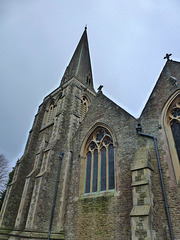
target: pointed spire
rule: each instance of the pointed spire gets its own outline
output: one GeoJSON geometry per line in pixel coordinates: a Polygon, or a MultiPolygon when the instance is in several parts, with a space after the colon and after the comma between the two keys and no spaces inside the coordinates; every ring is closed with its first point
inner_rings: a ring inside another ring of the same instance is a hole
{"type": "Polygon", "coordinates": [[[61,85],[68,81],[69,80],[74,77],[84,84],[86,86],[90,88],[94,91],[93,84],[92,72],[91,67],[90,56],[88,43],[87,34],[87,27],[85,27],[85,29],[80,40],[76,49],[68,66],[61,81],[61,85]]]}

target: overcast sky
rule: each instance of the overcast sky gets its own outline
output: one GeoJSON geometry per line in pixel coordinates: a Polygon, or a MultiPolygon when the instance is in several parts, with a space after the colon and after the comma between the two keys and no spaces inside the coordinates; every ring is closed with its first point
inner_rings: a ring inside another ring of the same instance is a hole
{"type": "Polygon", "coordinates": [[[0,0],[0,80],[1,84],[0,101],[0,153],[4,154],[12,167],[18,159],[22,156],[29,131],[32,125],[35,114],[44,97],[59,86],[61,78],[83,33],[85,25],[87,24],[88,35],[95,89],[100,85],[104,85],[103,93],[135,117],[139,116],[154,86],[165,63],[164,57],[166,53],[172,53],[172,60],[180,61],[180,0],[174,0],[68,0],[64,1],[56,0],[0,0]]]}

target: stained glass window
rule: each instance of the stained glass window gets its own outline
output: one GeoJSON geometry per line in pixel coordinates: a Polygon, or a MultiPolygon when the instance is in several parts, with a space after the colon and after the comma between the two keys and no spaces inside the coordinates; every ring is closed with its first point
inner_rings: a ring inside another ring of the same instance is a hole
{"type": "Polygon", "coordinates": [[[165,106],[166,106],[163,112],[167,114],[164,116],[165,123],[164,128],[168,142],[168,144],[170,152],[170,160],[172,161],[172,165],[174,172],[175,177],[177,184],[180,184],[180,93],[179,91],[175,93],[174,93],[169,100],[165,106]]]}
{"type": "Polygon", "coordinates": [[[115,185],[114,178],[114,149],[112,143],[110,146],[109,144],[108,151],[108,163],[109,167],[108,165],[109,175],[109,189],[114,189],[115,185]]]}
{"type": "Polygon", "coordinates": [[[170,111],[170,116],[171,128],[174,140],[174,142],[176,150],[179,160],[180,163],[180,102],[176,102],[173,106],[171,112],[170,111]]]}
{"type": "Polygon", "coordinates": [[[179,160],[180,163],[180,122],[179,122],[175,120],[174,120],[171,126],[172,131],[174,139],[176,149],[179,160]]]}
{"type": "Polygon", "coordinates": [[[90,187],[91,173],[91,152],[88,152],[87,156],[87,160],[86,175],[86,180],[85,193],[89,193],[90,191],[90,187]]]}
{"type": "Polygon", "coordinates": [[[104,146],[101,150],[101,187],[100,189],[101,191],[106,190],[106,149],[104,146]]]}
{"type": "Polygon", "coordinates": [[[102,127],[99,127],[92,133],[87,142],[86,155],[86,165],[85,188],[85,193],[97,192],[110,190],[115,188],[115,180],[114,167],[114,151],[113,140],[111,135],[109,131],[102,127]]]}
{"type": "Polygon", "coordinates": [[[93,181],[92,192],[97,192],[97,188],[98,174],[98,151],[97,149],[95,150],[93,156],[94,154],[93,165],[93,181]]]}

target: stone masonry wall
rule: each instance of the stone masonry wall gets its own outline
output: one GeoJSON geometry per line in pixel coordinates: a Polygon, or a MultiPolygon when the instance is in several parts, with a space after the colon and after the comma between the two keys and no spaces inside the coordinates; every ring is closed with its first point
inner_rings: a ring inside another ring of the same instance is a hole
{"type": "Polygon", "coordinates": [[[36,146],[35,144],[38,138],[38,133],[40,129],[43,115],[43,110],[40,106],[38,113],[35,118],[32,130],[30,131],[30,135],[28,141],[28,146],[29,151],[25,153],[21,159],[19,161],[16,167],[18,167],[18,172],[15,181],[13,180],[9,187],[8,187],[10,190],[5,202],[4,203],[8,208],[3,207],[1,212],[0,219],[0,227],[2,228],[13,229],[15,222],[20,202],[23,189],[25,181],[25,179],[28,174],[32,169],[34,160],[34,154],[35,156],[34,150],[36,146]]]}
{"type": "Polygon", "coordinates": [[[69,182],[69,190],[66,214],[65,233],[65,239],[102,239],[117,239],[126,240],[131,239],[130,220],[130,212],[132,207],[131,176],[130,166],[133,158],[133,153],[136,147],[136,136],[137,138],[135,127],[137,123],[135,119],[107,98],[100,92],[97,96],[90,107],[86,116],[73,139],[73,156],[72,169],[70,174],[71,178],[69,182]],[[89,131],[98,123],[107,125],[112,132],[114,138],[115,152],[115,178],[116,185],[114,191],[92,194],[88,196],[81,193],[80,186],[82,183],[82,165],[81,148],[84,140],[89,131]]]}
{"type": "MultiPolygon", "coordinates": [[[[169,207],[172,224],[174,235],[174,239],[180,239],[180,215],[178,214],[180,211],[180,194],[173,170],[172,161],[168,146],[169,145],[166,137],[164,133],[164,127],[161,120],[163,117],[163,109],[166,103],[173,93],[180,89],[179,81],[180,77],[180,63],[168,61],[165,66],[153,91],[141,115],[140,120],[143,130],[145,133],[153,135],[157,138],[157,142],[159,151],[162,171],[169,207]],[[178,86],[172,81],[171,76],[178,80],[178,86]]],[[[152,189],[154,197],[153,220],[154,218],[153,225],[157,235],[157,239],[166,239],[165,236],[169,239],[169,233],[166,213],[165,212],[164,201],[163,199],[161,185],[158,167],[156,157],[153,162],[154,170],[154,176],[152,182],[152,189]]],[[[153,150],[154,148],[152,139],[143,139],[147,142],[147,145],[151,146],[153,150]]]]}

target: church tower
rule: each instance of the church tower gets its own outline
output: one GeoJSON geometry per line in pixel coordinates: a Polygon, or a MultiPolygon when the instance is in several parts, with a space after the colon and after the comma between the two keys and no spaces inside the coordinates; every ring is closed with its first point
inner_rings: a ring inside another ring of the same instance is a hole
{"type": "Polygon", "coordinates": [[[72,163],[72,139],[80,124],[83,120],[92,100],[96,94],[94,89],[87,36],[87,31],[86,27],[70,62],[62,78],[60,86],[46,97],[40,106],[29,135],[24,154],[17,163],[14,176],[12,183],[8,187],[6,198],[3,205],[0,217],[0,228],[1,226],[0,238],[13,240],[21,238],[23,239],[28,237],[42,239],[47,239],[47,235],[53,239],[63,239],[64,219],[68,185],[68,180],[70,172],[70,166],[72,163]],[[61,173],[58,179],[59,172],[61,173]]]}

